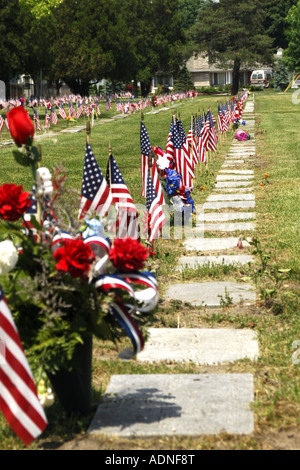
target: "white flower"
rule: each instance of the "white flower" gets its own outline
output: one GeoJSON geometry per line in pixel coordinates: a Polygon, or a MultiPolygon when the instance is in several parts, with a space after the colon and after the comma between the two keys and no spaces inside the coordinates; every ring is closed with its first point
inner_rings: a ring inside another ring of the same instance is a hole
{"type": "Polygon", "coordinates": [[[11,241],[7,240],[0,243],[0,275],[5,275],[11,271],[15,266],[18,260],[18,252],[14,245],[11,241]]]}
{"type": "Polygon", "coordinates": [[[173,196],[170,200],[173,205],[174,212],[175,211],[182,212],[182,210],[184,206],[184,204],[180,196],[173,196]]]}
{"type": "Polygon", "coordinates": [[[168,159],[166,154],[162,155],[164,156],[159,155],[157,161],[158,168],[161,170],[165,170],[165,169],[169,168],[170,164],[170,161],[168,159]]]}
{"type": "Polygon", "coordinates": [[[36,177],[36,181],[38,188],[38,194],[41,195],[45,195],[53,193],[52,178],[50,171],[45,167],[41,167],[37,169],[36,177]]]}

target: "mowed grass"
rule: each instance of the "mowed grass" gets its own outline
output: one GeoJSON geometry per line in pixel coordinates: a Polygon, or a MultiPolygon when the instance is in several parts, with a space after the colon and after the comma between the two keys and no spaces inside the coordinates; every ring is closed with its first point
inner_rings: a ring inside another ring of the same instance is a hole
{"type": "MultiPolygon", "coordinates": [[[[258,361],[247,360],[211,367],[174,363],[146,364],[118,359],[118,353],[131,344],[127,338],[116,345],[95,341],[93,374],[94,412],[112,374],[189,373],[253,373],[255,383],[255,396],[253,407],[255,418],[255,432],[250,436],[237,436],[223,435],[192,438],[127,439],[99,438],[96,445],[100,449],[246,449],[286,448],[289,444],[285,432],[299,439],[300,411],[300,365],[292,362],[293,342],[300,339],[299,300],[299,174],[299,133],[300,107],[292,103],[292,93],[282,94],[269,91],[255,93],[256,133],[257,156],[252,164],[256,199],[256,235],[261,244],[262,254],[268,257],[267,269],[269,276],[256,276],[260,267],[258,255],[254,265],[235,269],[225,267],[190,270],[180,273],[175,271],[177,258],[184,253],[181,240],[158,240],[155,244],[156,255],[151,262],[151,269],[156,272],[162,295],[168,282],[197,281],[212,279],[259,280],[258,285],[263,293],[275,284],[275,277],[285,275],[286,279],[276,286],[274,296],[259,300],[255,306],[244,308],[228,304],[221,309],[207,310],[176,302],[167,302],[162,298],[148,326],[173,327],[250,328],[257,332],[260,352],[258,361]]],[[[93,126],[91,134],[91,146],[102,171],[106,175],[109,144],[135,203],[142,204],[140,166],[140,113],[128,118],[93,126]]],[[[85,132],[79,134],[55,136],[41,140],[43,164],[49,167],[64,161],[68,176],[67,185],[80,192],[85,148],[85,132]]],[[[177,108],[187,134],[192,113],[207,111],[210,105],[216,117],[217,105],[223,98],[210,96],[186,102],[156,114],[144,112],[144,121],[149,134],[151,145],[165,147],[173,111],[177,108]]],[[[30,448],[56,448],[68,441],[83,438],[91,418],[67,417],[56,404],[47,410],[49,424],[45,432],[30,448]]],[[[199,168],[193,196],[197,204],[203,202],[212,189],[218,172],[232,141],[232,131],[219,144],[217,153],[210,158],[208,171],[199,168]]],[[[1,149],[1,181],[22,184],[28,189],[32,186],[29,174],[15,164],[12,155],[12,147],[1,149]]],[[[23,447],[4,421],[0,419],[0,448],[19,449],[23,447]]]]}

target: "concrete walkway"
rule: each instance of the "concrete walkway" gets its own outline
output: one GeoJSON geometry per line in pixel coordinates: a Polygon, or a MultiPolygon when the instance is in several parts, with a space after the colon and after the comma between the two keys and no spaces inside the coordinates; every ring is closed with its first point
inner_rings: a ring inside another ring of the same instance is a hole
{"type": "MultiPolygon", "coordinates": [[[[131,437],[176,436],[195,436],[203,434],[217,434],[223,431],[232,434],[251,434],[254,430],[254,417],[250,406],[254,399],[254,379],[252,374],[246,373],[206,374],[173,374],[113,375],[88,431],[92,435],[103,434],[108,436],[131,437]]],[[[200,252],[198,257],[194,252],[179,259],[178,270],[195,269],[200,266],[227,264],[241,265],[252,262],[252,258],[248,253],[228,254],[226,250],[236,248],[240,232],[249,238],[255,228],[255,199],[253,193],[254,172],[247,167],[248,159],[255,154],[255,142],[251,140],[246,142],[233,141],[227,162],[239,162],[228,169],[225,163],[217,176],[215,189],[204,205],[197,218],[201,235],[184,241],[185,251],[200,252]],[[233,230],[237,235],[228,238],[227,232],[233,230]],[[246,184],[250,188],[240,193],[246,184]],[[212,231],[217,236],[211,237],[212,231]]],[[[255,331],[244,329],[216,328],[204,329],[159,328],[149,330],[150,337],[144,349],[135,359],[141,362],[192,362],[196,364],[212,365],[230,363],[243,359],[254,361],[259,357],[258,341],[255,331]]],[[[166,299],[182,301],[192,305],[219,308],[223,299],[230,297],[232,303],[255,302],[256,294],[253,284],[220,282],[178,283],[170,285],[165,295],[166,299]]],[[[243,111],[249,116],[254,113],[254,104],[250,96],[243,111]]],[[[245,248],[249,244],[242,242],[245,248]]],[[[254,128],[251,123],[249,130],[254,128]]]]}

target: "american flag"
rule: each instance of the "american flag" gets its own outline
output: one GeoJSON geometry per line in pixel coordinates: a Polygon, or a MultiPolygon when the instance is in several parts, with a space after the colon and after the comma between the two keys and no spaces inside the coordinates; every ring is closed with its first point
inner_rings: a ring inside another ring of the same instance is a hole
{"type": "Polygon", "coordinates": [[[192,121],[189,130],[187,138],[188,143],[189,142],[191,149],[193,165],[193,167],[195,167],[199,160],[198,154],[197,143],[196,134],[196,130],[195,125],[194,118],[193,116],[192,121]]]}
{"type": "Polygon", "coordinates": [[[43,432],[48,423],[43,409],[38,398],[37,391],[29,365],[27,360],[11,313],[0,285],[0,409],[11,428],[27,446],[43,432]]]}
{"type": "Polygon", "coordinates": [[[208,142],[210,127],[210,123],[208,117],[209,116],[204,116],[203,121],[204,122],[202,132],[203,145],[206,150],[208,147],[208,142]]]}
{"type": "Polygon", "coordinates": [[[113,201],[109,187],[93,154],[93,153],[91,148],[87,141],[86,148],[84,165],[81,194],[81,201],[79,211],[79,219],[83,218],[88,214],[95,212],[101,217],[106,215],[113,201]]]}
{"type": "Polygon", "coordinates": [[[68,102],[69,112],[69,116],[74,117],[76,114],[75,110],[71,103],[70,102],[69,100],[68,102]]]}
{"type": "Polygon", "coordinates": [[[163,212],[161,204],[160,205],[152,180],[150,175],[148,172],[147,185],[147,189],[146,206],[148,217],[148,241],[152,242],[159,237],[161,229],[166,222],[165,216],[163,212]]]}
{"type": "Polygon", "coordinates": [[[164,195],[162,187],[160,181],[159,177],[159,173],[156,161],[153,155],[152,158],[152,166],[151,173],[154,186],[158,199],[158,200],[161,205],[164,205],[165,203],[164,195]]]}
{"type": "Polygon", "coordinates": [[[81,104],[78,100],[77,106],[77,110],[76,117],[79,118],[80,118],[83,111],[83,106],[81,101],[81,104]]]}
{"type": "Polygon", "coordinates": [[[50,127],[50,120],[51,120],[46,108],[45,109],[45,121],[44,125],[45,129],[51,128],[50,127]]]}
{"type": "Polygon", "coordinates": [[[63,102],[60,102],[59,109],[59,115],[60,115],[62,119],[66,119],[67,115],[62,103],[63,102]]]}
{"type": "Polygon", "coordinates": [[[140,238],[138,219],[138,214],[136,208],[117,164],[112,154],[110,156],[108,161],[106,179],[112,195],[113,203],[117,212],[117,220],[116,229],[118,232],[118,238],[124,238],[128,237],[136,239],[140,238]]]}
{"type": "Polygon", "coordinates": [[[4,123],[5,122],[2,116],[0,114],[0,133],[1,133],[4,123]]]}
{"type": "Polygon", "coordinates": [[[37,111],[35,108],[33,108],[34,118],[35,125],[37,130],[41,130],[41,127],[37,111]]]}
{"type": "Polygon", "coordinates": [[[55,125],[58,123],[58,119],[55,111],[52,105],[51,106],[51,112],[50,116],[51,122],[52,123],[55,125]]]}
{"type": "Polygon", "coordinates": [[[179,119],[177,123],[177,126],[182,145],[185,143],[186,139],[186,137],[183,125],[181,120],[179,119]]]}
{"type": "Polygon", "coordinates": [[[181,140],[175,123],[174,121],[171,130],[171,141],[173,145],[174,159],[175,163],[175,167],[178,174],[182,176],[182,180],[183,184],[186,184],[187,174],[187,168],[185,156],[181,143],[181,140]]]}
{"type": "Polygon", "coordinates": [[[220,134],[223,134],[224,130],[223,125],[223,116],[222,111],[220,105],[218,105],[218,117],[217,121],[218,131],[220,134]]]}
{"type": "Polygon", "coordinates": [[[107,96],[106,101],[105,110],[108,111],[111,109],[111,101],[107,96]]]}
{"type": "Polygon", "coordinates": [[[101,114],[100,106],[99,105],[98,100],[96,100],[96,105],[95,106],[97,113],[98,116],[102,115],[101,114]]]}
{"type": "Polygon", "coordinates": [[[141,172],[142,186],[142,190],[141,192],[142,196],[146,197],[147,191],[147,180],[149,169],[149,159],[151,148],[150,142],[147,130],[143,121],[141,121],[140,134],[141,156],[141,172]]]}
{"type": "Polygon", "coordinates": [[[214,153],[216,150],[216,149],[218,138],[216,130],[214,124],[211,112],[209,111],[208,110],[207,117],[207,118],[209,122],[209,131],[208,142],[207,144],[209,149],[211,149],[214,153]]]}
{"type": "Polygon", "coordinates": [[[31,233],[35,240],[37,240],[37,231],[36,229],[31,222],[31,218],[33,215],[36,219],[37,217],[37,205],[38,205],[36,197],[36,190],[34,185],[30,196],[31,203],[28,209],[24,215],[24,218],[22,223],[22,227],[24,227],[26,235],[29,236],[31,233]]]}
{"type": "Polygon", "coordinates": [[[166,147],[166,154],[169,161],[172,162],[174,161],[174,151],[172,139],[172,132],[173,124],[173,120],[172,120],[169,133],[168,135],[166,147]]]}

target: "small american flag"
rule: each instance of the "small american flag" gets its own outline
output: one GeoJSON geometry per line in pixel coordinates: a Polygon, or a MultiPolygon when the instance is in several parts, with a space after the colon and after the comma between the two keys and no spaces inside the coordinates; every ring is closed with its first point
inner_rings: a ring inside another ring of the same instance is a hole
{"type": "Polygon", "coordinates": [[[46,108],[45,109],[45,120],[44,125],[45,129],[49,129],[50,127],[50,120],[51,120],[46,108]]]}
{"type": "Polygon", "coordinates": [[[111,109],[111,101],[107,96],[106,101],[105,110],[108,111],[111,109]]]}
{"type": "Polygon", "coordinates": [[[216,150],[216,149],[218,138],[214,124],[211,112],[209,111],[208,110],[207,117],[207,118],[209,122],[209,131],[208,142],[207,144],[209,149],[211,149],[214,153],[216,150]]]}
{"type": "Polygon", "coordinates": [[[84,165],[81,194],[81,201],[79,211],[79,219],[83,218],[88,214],[95,212],[101,217],[106,215],[113,202],[112,196],[108,185],[93,154],[90,144],[86,143],[86,148],[84,165]]]}
{"type": "Polygon", "coordinates": [[[62,103],[63,102],[60,102],[59,109],[59,115],[60,115],[62,119],[66,119],[67,115],[62,103]]]}
{"type": "Polygon", "coordinates": [[[128,237],[136,239],[140,239],[138,219],[138,214],[136,208],[116,162],[111,154],[108,162],[106,179],[112,195],[114,205],[117,211],[117,223],[116,228],[118,231],[118,238],[124,238],[128,237]]]}
{"type": "Polygon", "coordinates": [[[1,133],[4,123],[5,122],[2,116],[0,114],[0,133],[1,133]]]}
{"type": "Polygon", "coordinates": [[[41,130],[41,127],[37,111],[35,108],[33,108],[34,118],[35,125],[37,130],[41,130]]]}
{"type": "Polygon", "coordinates": [[[147,181],[149,169],[149,157],[151,149],[150,141],[149,138],[147,130],[142,120],[141,122],[140,134],[141,156],[141,169],[142,189],[142,193],[141,191],[142,196],[146,197],[147,191],[147,181]]]}
{"type": "Polygon", "coordinates": [[[146,206],[148,217],[148,241],[152,242],[159,237],[161,229],[166,222],[166,219],[160,203],[159,202],[152,180],[150,174],[148,173],[147,183],[147,187],[146,206]]]}
{"type": "Polygon", "coordinates": [[[79,118],[81,117],[83,111],[83,107],[82,102],[81,104],[78,100],[77,106],[77,110],[76,117],[79,118]]]}
{"type": "Polygon", "coordinates": [[[223,134],[224,130],[223,125],[223,116],[222,111],[220,105],[218,105],[218,120],[217,118],[218,132],[221,134],[223,134]]]}
{"type": "Polygon", "coordinates": [[[27,446],[43,432],[48,423],[43,409],[38,398],[36,388],[30,368],[27,360],[12,316],[0,285],[0,409],[11,428],[27,446]]]}
{"type": "Polygon", "coordinates": [[[50,116],[51,122],[52,123],[55,125],[58,123],[58,119],[55,111],[52,105],[51,106],[51,112],[50,116]]]}
{"type": "Polygon", "coordinates": [[[68,102],[69,112],[69,116],[74,117],[76,116],[76,113],[74,108],[70,102],[69,100],[68,102]]]}

